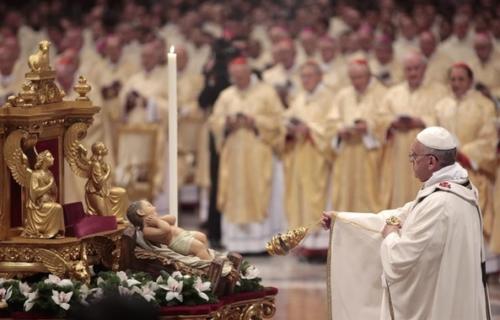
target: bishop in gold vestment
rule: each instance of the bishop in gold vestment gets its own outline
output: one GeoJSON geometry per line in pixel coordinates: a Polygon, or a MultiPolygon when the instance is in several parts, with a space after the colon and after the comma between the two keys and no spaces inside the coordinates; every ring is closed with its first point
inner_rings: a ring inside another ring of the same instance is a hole
{"type": "Polygon", "coordinates": [[[298,94],[285,114],[285,122],[287,129],[287,139],[283,156],[285,183],[285,205],[288,224],[289,228],[295,228],[299,226],[306,226],[315,222],[320,218],[320,214],[326,208],[327,189],[331,166],[331,161],[329,157],[329,143],[327,127],[327,116],[332,104],[332,94],[329,88],[321,84],[321,71],[318,65],[312,61],[303,65],[300,72],[303,88],[298,94]]]}
{"type": "MultiPolygon", "coordinates": [[[[215,104],[213,113],[209,119],[211,129],[216,139],[217,148],[220,153],[218,191],[217,205],[223,216],[223,243],[228,250],[239,250],[250,251],[250,234],[247,239],[243,239],[242,235],[246,230],[245,226],[258,228],[267,218],[271,189],[273,154],[273,146],[277,143],[280,133],[280,121],[283,108],[278,96],[271,86],[260,81],[255,77],[251,76],[251,71],[246,61],[242,57],[231,64],[229,71],[234,84],[221,93],[215,104]],[[238,239],[231,239],[231,232],[225,230],[225,226],[232,230],[239,227],[238,239]],[[242,243],[246,247],[238,247],[238,242],[242,243]]],[[[255,244],[256,252],[261,251],[268,239],[261,239],[260,243],[255,244]]]]}
{"type": "Polygon", "coordinates": [[[495,110],[493,102],[486,98],[478,91],[471,88],[473,82],[469,66],[460,64],[452,66],[450,74],[450,82],[453,93],[439,101],[436,106],[438,124],[446,128],[458,138],[459,144],[459,155],[458,159],[468,171],[471,182],[478,188],[480,205],[484,218],[484,231],[487,236],[494,234],[491,244],[494,251],[500,254],[500,230],[493,232],[493,185],[496,168],[496,146],[497,138],[495,124],[495,110]]]}
{"type": "Polygon", "coordinates": [[[332,205],[335,210],[345,211],[368,212],[381,210],[382,206],[379,195],[379,167],[381,159],[381,142],[385,136],[377,127],[378,123],[377,119],[380,105],[387,90],[379,81],[371,76],[369,67],[364,60],[350,63],[349,69],[352,85],[341,90],[336,97],[329,117],[333,128],[334,135],[332,143],[336,155],[332,175],[332,205]]]}
{"type": "Polygon", "coordinates": [[[445,87],[438,84],[423,84],[426,66],[423,57],[419,53],[413,52],[405,57],[404,64],[406,81],[390,89],[387,93],[382,104],[381,111],[382,127],[387,128],[387,141],[385,146],[382,170],[383,174],[381,192],[386,196],[385,207],[398,207],[411,200],[420,188],[420,183],[413,175],[408,158],[410,144],[415,139],[416,135],[422,128],[434,125],[436,121],[435,114],[435,106],[437,101],[444,96],[446,91],[445,87]]]}

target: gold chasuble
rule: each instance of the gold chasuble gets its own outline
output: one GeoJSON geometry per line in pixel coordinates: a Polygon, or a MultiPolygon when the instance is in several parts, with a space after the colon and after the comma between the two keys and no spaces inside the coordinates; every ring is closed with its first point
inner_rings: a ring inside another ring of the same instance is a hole
{"type": "Polygon", "coordinates": [[[470,67],[473,69],[475,81],[481,83],[489,88],[494,97],[500,97],[500,62],[497,58],[493,57],[483,64],[478,58],[473,59],[470,63],[470,67]]]}
{"type": "Polygon", "coordinates": [[[368,132],[363,135],[356,132],[347,139],[341,139],[338,135],[334,136],[332,142],[336,155],[333,168],[332,183],[332,201],[334,210],[345,211],[368,212],[381,210],[382,206],[379,194],[380,177],[381,145],[380,141],[384,140],[384,135],[377,127],[380,106],[387,89],[378,81],[373,78],[363,94],[359,94],[352,85],[340,91],[336,97],[329,118],[332,122],[333,130],[354,127],[356,122],[361,120],[367,122],[368,132]]]}
{"type": "Polygon", "coordinates": [[[309,129],[309,135],[305,137],[292,138],[287,140],[283,156],[285,183],[285,205],[289,228],[304,226],[317,222],[325,208],[328,182],[331,166],[331,162],[328,155],[330,146],[327,129],[327,116],[331,108],[332,100],[332,93],[326,86],[319,84],[313,92],[309,93],[304,90],[300,91],[285,114],[286,123],[292,123],[297,120],[305,124],[309,129]]]}
{"type": "MultiPolygon", "coordinates": [[[[484,218],[484,233],[489,236],[493,233],[493,185],[496,168],[496,148],[497,136],[495,124],[495,109],[493,103],[476,90],[470,90],[459,100],[453,96],[449,96],[440,100],[436,106],[438,121],[439,125],[447,129],[457,137],[459,144],[458,151],[466,156],[471,163],[471,168],[468,170],[470,179],[479,192],[479,202],[484,218]]],[[[495,236],[491,243],[493,249],[500,254],[500,229],[494,232],[495,236]]]]}
{"type": "Polygon", "coordinates": [[[220,153],[218,191],[217,205],[230,223],[241,224],[260,222],[266,218],[271,192],[271,185],[273,152],[272,148],[280,134],[280,121],[283,109],[281,102],[273,87],[254,79],[246,90],[239,90],[234,85],[222,91],[215,104],[213,113],[209,119],[210,127],[216,138],[217,146],[220,153]],[[246,116],[254,119],[256,130],[245,128],[238,128],[227,134],[226,125],[226,119],[246,116]]]}
{"type": "Polygon", "coordinates": [[[435,105],[446,93],[446,88],[438,83],[428,84],[423,85],[411,91],[406,81],[388,90],[386,95],[382,104],[382,121],[381,125],[387,133],[387,141],[384,149],[384,153],[382,165],[382,172],[383,176],[381,190],[383,197],[384,206],[392,208],[399,207],[414,198],[420,188],[421,184],[414,176],[408,157],[411,145],[414,141],[417,134],[424,128],[402,129],[397,130],[391,127],[391,123],[399,118],[413,117],[421,119],[426,126],[433,126],[436,122],[435,105]]]}

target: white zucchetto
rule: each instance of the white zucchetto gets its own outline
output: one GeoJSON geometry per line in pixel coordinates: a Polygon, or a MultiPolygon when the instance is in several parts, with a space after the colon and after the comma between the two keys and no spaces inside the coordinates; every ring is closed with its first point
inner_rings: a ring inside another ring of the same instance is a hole
{"type": "Polygon", "coordinates": [[[448,150],[457,148],[457,142],[454,136],[447,130],[441,127],[434,126],[436,127],[429,127],[423,130],[417,135],[416,139],[425,146],[433,149],[440,150],[448,150]]]}

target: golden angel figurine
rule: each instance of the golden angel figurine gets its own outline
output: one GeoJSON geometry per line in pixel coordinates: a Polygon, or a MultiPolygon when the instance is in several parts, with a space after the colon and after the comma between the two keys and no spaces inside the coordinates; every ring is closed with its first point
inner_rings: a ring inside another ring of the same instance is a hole
{"type": "Polygon", "coordinates": [[[57,188],[54,177],[49,169],[54,163],[54,159],[51,153],[47,150],[37,154],[36,162],[32,170],[28,165],[28,160],[21,148],[21,140],[25,134],[21,131],[14,131],[7,139],[4,149],[7,164],[11,171],[15,181],[25,188],[27,195],[25,204],[26,212],[23,231],[21,236],[32,238],[51,238],[64,236],[64,219],[62,206],[56,202],[57,192],[57,188]]]}
{"type": "Polygon", "coordinates": [[[108,154],[108,148],[101,142],[96,142],[91,146],[92,154],[88,159],[87,151],[83,145],[79,143],[78,135],[83,128],[81,124],[77,124],[67,131],[65,139],[65,154],[72,171],[79,176],[88,179],[85,188],[85,199],[88,211],[92,215],[107,216],[114,215],[117,219],[121,223],[128,206],[128,198],[125,189],[117,187],[111,187],[109,181],[111,174],[111,169],[109,164],[104,161],[104,157],[108,154]]]}

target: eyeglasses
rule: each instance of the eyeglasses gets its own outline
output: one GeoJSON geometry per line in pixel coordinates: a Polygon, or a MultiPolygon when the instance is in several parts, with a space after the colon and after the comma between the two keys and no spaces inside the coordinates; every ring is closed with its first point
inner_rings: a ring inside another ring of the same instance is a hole
{"type": "Polygon", "coordinates": [[[417,158],[421,157],[430,156],[436,156],[432,154],[420,154],[410,153],[408,156],[410,162],[414,162],[418,159],[417,158]]]}

